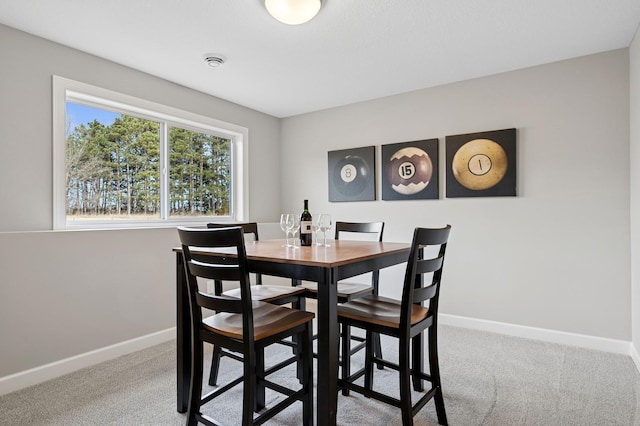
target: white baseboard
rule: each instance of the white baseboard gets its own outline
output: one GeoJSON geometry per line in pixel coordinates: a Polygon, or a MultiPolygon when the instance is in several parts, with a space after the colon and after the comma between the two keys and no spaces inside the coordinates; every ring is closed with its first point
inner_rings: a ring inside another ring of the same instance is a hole
{"type": "Polygon", "coordinates": [[[640,374],[640,354],[639,354],[637,349],[633,343],[631,343],[631,351],[630,349],[632,360],[634,361],[636,368],[640,374]]]}
{"type": "MultiPolygon", "coordinates": [[[[628,341],[612,339],[559,331],[492,321],[445,314],[439,314],[439,322],[444,325],[448,325],[496,333],[518,337],[568,345],[626,355],[632,355],[632,344],[628,341]]],[[[637,366],[640,365],[639,360],[634,360],[637,366]]]]}
{"type": "MultiPolygon", "coordinates": [[[[0,396],[18,390],[106,361],[174,339],[176,335],[175,327],[116,344],[7,376],[0,378],[0,396]]],[[[581,347],[585,348],[626,355],[630,355],[640,373],[640,356],[636,348],[631,342],[585,335],[511,324],[446,314],[439,314],[439,320],[441,324],[497,333],[512,336],[581,347]]]]}
{"type": "Polygon", "coordinates": [[[94,365],[174,339],[176,335],[176,328],[172,328],[105,347],[21,372],[0,378],[0,396],[21,389],[67,374],[80,369],[94,365]]]}

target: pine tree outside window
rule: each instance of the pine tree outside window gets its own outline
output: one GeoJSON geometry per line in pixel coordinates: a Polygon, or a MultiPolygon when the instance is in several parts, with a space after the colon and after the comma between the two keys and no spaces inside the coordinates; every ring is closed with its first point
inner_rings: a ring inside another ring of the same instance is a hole
{"type": "Polygon", "coordinates": [[[243,187],[246,177],[244,148],[248,131],[244,128],[58,77],[54,77],[54,229],[83,228],[169,226],[225,220],[243,220],[247,194],[243,187]]]}

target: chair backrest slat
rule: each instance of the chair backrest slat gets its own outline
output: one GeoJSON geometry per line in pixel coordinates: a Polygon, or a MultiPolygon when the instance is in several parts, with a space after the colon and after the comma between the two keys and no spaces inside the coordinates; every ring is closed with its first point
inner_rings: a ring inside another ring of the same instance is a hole
{"type": "Polygon", "coordinates": [[[377,234],[377,241],[382,241],[383,234],[384,228],[384,222],[345,222],[337,221],[335,224],[335,239],[340,239],[340,233],[343,232],[364,233],[377,234]]]}
{"type": "Polygon", "coordinates": [[[416,274],[424,274],[434,272],[441,269],[444,260],[443,257],[437,257],[435,258],[418,260],[416,263],[416,274]]]}
{"type": "Polygon", "coordinates": [[[418,303],[426,301],[432,299],[436,295],[437,287],[436,285],[430,285],[430,286],[419,288],[414,289],[412,303],[418,303]]]}
{"type": "MultiPolygon", "coordinates": [[[[229,263],[218,264],[204,263],[199,261],[191,260],[189,265],[190,272],[195,276],[211,280],[227,280],[240,281],[242,274],[242,272],[237,264],[227,264],[229,263]]],[[[223,261],[227,262],[225,257],[223,261]]]]}
{"type": "Polygon", "coordinates": [[[447,243],[450,232],[451,226],[447,225],[446,227],[437,229],[429,228],[416,228],[415,236],[414,237],[418,243],[423,246],[440,245],[447,243]]]}
{"type": "Polygon", "coordinates": [[[208,229],[200,228],[178,228],[179,232],[181,235],[181,241],[183,245],[196,248],[200,247],[201,248],[213,247],[218,248],[228,248],[237,246],[235,238],[230,238],[236,231],[230,231],[237,227],[230,225],[225,228],[225,231],[213,238],[211,233],[206,231],[208,229]],[[184,230],[185,232],[180,233],[180,230],[184,230]]]}
{"type": "Polygon", "coordinates": [[[255,241],[259,241],[259,238],[257,222],[245,222],[243,223],[232,223],[234,224],[226,223],[207,223],[207,228],[211,229],[231,227],[235,227],[237,226],[242,228],[245,235],[252,234],[255,241]]]}
{"type": "Polygon", "coordinates": [[[224,296],[219,296],[198,292],[196,296],[197,305],[203,308],[219,312],[236,313],[242,313],[243,307],[244,307],[242,299],[224,296]]]}
{"type": "Polygon", "coordinates": [[[191,251],[191,260],[196,261],[207,263],[226,264],[237,265],[237,257],[233,257],[226,255],[219,255],[200,253],[196,251],[191,251]]]}

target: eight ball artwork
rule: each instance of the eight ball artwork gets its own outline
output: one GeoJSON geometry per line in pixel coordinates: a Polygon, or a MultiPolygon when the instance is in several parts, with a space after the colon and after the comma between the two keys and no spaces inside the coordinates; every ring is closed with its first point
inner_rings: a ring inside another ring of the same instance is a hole
{"type": "Polygon", "coordinates": [[[364,190],[370,180],[370,172],[368,164],[359,155],[347,155],[336,164],[333,174],[334,186],[340,193],[351,197],[356,196],[364,190]]]}
{"type": "Polygon", "coordinates": [[[375,146],[335,151],[328,152],[329,192],[329,201],[358,201],[375,200],[375,146]]]}
{"type": "Polygon", "coordinates": [[[382,200],[438,199],[438,191],[437,161],[438,139],[436,139],[386,145],[382,146],[383,175],[382,184],[382,200]]]}
{"type": "Polygon", "coordinates": [[[446,137],[447,181],[447,197],[509,196],[516,196],[516,129],[506,129],[502,130],[451,136],[446,137]]]}

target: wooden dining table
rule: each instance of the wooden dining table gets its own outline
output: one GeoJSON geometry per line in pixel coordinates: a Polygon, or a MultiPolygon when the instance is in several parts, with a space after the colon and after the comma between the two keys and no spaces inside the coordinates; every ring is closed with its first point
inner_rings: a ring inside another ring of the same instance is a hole
{"type": "MultiPolygon", "coordinates": [[[[329,247],[319,246],[308,246],[293,248],[285,247],[285,240],[261,240],[245,244],[249,270],[256,273],[318,283],[317,306],[317,330],[318,334],[317,355],[317,379],[316,404],[318,425],[336,425],[338,387],[339,341],[339,328],[337,318],[337,281],[406,262],[411,244],[404,243],[338,240],[327,240],[329,247]]],[[[191,339],[189,313],[189,306],[183,257],[180,248],[175,248],[176,258],[177,322],[177,411],[187,412],[191,375],[191,339]]]]}

